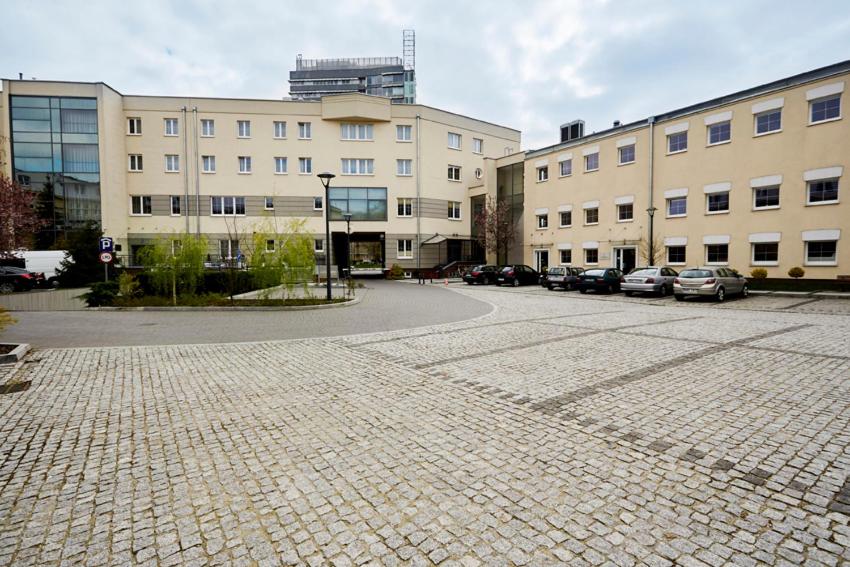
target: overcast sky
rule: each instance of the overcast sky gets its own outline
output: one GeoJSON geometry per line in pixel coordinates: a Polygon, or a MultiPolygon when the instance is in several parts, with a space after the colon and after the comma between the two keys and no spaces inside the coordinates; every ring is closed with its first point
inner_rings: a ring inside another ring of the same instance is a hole
{"type": "Polygon", "coordinates": [[[4,24],[0,42],[0,76],[16,78],[21,71],[28,78],[106,82],[122,93],[264,98],[288,96],[288,75],[299,52],[306,58],[375,56],[401,56],[403,28],[416,29],[417,101],[522,130],[525,150],[555,143],[559,124],[579,117],[587,121],[587,132],[608,128],[615,119],[627,122],[850,58],[850,3],[846,0],[781,2],[756,0],[672,1],[578,0],[476,1],[350,0],[335,2],[318,0],[206,1],[0,0],[4,24]]]}

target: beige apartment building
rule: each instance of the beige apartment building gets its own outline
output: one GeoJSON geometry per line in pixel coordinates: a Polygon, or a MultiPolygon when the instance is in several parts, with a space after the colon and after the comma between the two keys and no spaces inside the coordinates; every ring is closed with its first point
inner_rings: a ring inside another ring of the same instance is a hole
{"type": "Polygon", "coordinates": [[[316,254],[321,262],[328,245],[324,224],[324,189],[316,174],[327,171],[336,175],[330,190],[332,258],[335,264],[346,265],[346,213],[351,213],[350,233],[352,265],[389,267],[396,262],[407,270],[483,258],[483,252],[472,239],[472,217],[467,187],[481,182],[485,160],[520,150],[519,131],[421,105],[393,104],[386,98],[357,94],[327,96],[318,101],[264,100],[140,96],[123,95],[105,84],[3,80],[0,101],[0,170],[52,199],[55,233],[91,220],[101,223],[105,235],[113,237],[125,262],[133,265],[138,249],[159,236],[184,232],[205,234],[210,240],[210,261],[236,258],[246,252],[251,233],[271,224],[284,228],[288,219],[306,219],[306,228],[314,234],[316,254]]]}
{"type": "Polygon", "coordinates": [[[524,193],[519,246],[523,262],[536,268],[551,265],[628,268],[649,263],[650,248],[656,263],[680,267],[700,265],[729,266],[747,275],[756,267],[767,269],[769,277],[785,277],[792,266],[804,267],[807,278],[833,278],[850,275],[850,202],[845,174],[850,163],[850,121],[844,118],[845,88],[850,72],[850,60],[639,121],[584,135],[552,146],[527,152],[524,157],[524,193]]]}

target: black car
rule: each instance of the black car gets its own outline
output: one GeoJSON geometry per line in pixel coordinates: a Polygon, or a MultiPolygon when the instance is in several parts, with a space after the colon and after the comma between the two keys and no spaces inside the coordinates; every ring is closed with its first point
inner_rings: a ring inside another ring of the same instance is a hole
{"type": "Polygon", "coordinates": [[[598,292],[607,292],[611,293],[620,291],[621,283],[623,279],[623,272],[615,268],[601,268],[586,270],[579,276],[575,285],[578,290],[584,295],[589,289],[598,292]]]}
{"type": "Polygon", "coordinates": [[[32,289],[36,284],[36,280],[35,275],[22,268],[7,266],[0,266],[0,293],[11,293],[15,291],[27,291],[32,289]]]}
{"type": "Polygon", "coordinates": [[[494,265],[479,265],[471,268],[471,269],[464,273],[462,279],[468,284],[495,284],[498,276],[498,268],[494,265]]]}
{"type": "Polygon", "coordinates": [[[497,282],[498,285],[508,284],[515,287],[521,285],[533,285],[538,283],[539,273],[527,265],[509,265],[502,268],[498,275],[497,282]]]}

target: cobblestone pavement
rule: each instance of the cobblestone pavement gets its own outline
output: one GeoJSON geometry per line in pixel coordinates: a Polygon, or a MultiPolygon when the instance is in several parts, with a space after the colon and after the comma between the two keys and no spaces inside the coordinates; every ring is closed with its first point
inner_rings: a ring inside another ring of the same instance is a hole
{"type": "Polygon", "coordinates": [[[833,565],[850,562],[850,311],[845,303],[802,303],[794,298],[753,298],[720,305],[557,293],[534,289],[455,288],[459,293],[495,304],[496,310],[478,319],[428,327],[340,337],[247,343],[41,350],[28,363],[5,371],[5,380],[32,382],[28,390],[0,396],[0,564],[173,565],[381,564],[444,565],[833,565]]]}

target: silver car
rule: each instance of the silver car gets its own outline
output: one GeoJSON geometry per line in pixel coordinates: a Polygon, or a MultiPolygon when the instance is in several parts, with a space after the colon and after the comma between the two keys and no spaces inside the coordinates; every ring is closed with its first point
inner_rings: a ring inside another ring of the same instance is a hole
{"type": "Polygon", "coordinates": [[[731,269],[720,267],[697,267],[683,270],[675,279],[673,289],[676,300],[682,301],[689,296],[712,296],[718,301],[723,302],[728,294],[740,294],[743,298],[749,294],[748,282],[744,277],[731,269]]]}
{"type": "Polygon", "coordinates": [[[652,293],[665,296],[673,291],[674,280],[678,274],[675,270],[667,267],[662,267],[648,266],[650,267],[636,268],[626,275],[621,287],[626,296],[632,296],[635,292],[648,293],[652,293]]]}

